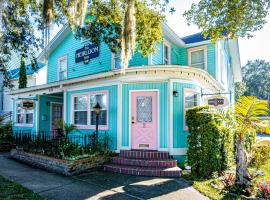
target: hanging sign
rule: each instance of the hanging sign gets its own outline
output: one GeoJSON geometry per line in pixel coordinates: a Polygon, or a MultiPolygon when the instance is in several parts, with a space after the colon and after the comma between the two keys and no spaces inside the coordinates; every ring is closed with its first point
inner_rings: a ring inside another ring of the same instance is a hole
{"type": "Polygon", "coordinates": [[[228,99],[226,97],[222,96],[213,96],[206,98],[205,101],[207,105],[218,107],[226,107],[229,103],[228,99]]]}
{"type": "Polygon", "coordinates": [[[99,57],[100,49],[99,45],[91,44],[86,44],[83,48],[76,50],[75,57],[75,61],[76,63],[83,62],[86,64],[89,63],[90,60],[94,58],[99,57]]]}
{"type": "Polygon", "coordinates": [[[22,103],[22,107],[25,109],[33,109],[34,107],[34,102],[32,101],[23,101],[22,103]]]}

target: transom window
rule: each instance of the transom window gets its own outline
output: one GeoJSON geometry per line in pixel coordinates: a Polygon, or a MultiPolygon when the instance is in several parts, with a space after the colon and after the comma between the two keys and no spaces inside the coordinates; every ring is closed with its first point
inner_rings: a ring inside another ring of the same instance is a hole
{"type": "Polygon", "coordinates": [[[170,64],[170,60],[171,56],[170,53],[171,55],[170,44],[166,41],[164,41],[163,50],[163,55],[164,53],[163,57],[163,61],[164,65],[168,65],[170,64]]]}
{"type": "Polygon", "coordinates": [[[195,91],[191,89],[185,89],[184,94],[184,129],[187,130],[188,128],[186,124],[186,112],[188,109],[199,105],[199,94],[195,91]]]}
{"type": "Polygon", "coordinates": [[[18,124],[22,124],[33,125],[34,111],[34,109],[32,108],[28,108],[30,109],[25,108],[22,106],[22,102],[17,102],[16,107],[16,123],[18,124]]]}
{"type": "Polygon", "coordinates": [[[102,91],[100,92],[92,92],[84,94],[83,95],[73,96],[73,111],[72,115],[73,123],[78,126],[83,126],[90,129],[95,128],[96,122],[96,114],[94,108],[94,107],[98,102],[101,107],[101,110],[99,116],[99,122],[100,128],[102,128],[106,129],[108,125],[108,92],[106,91],[102,91]]]}
{"type": "Polygon", "coordinates": [[[59,58],[58,63],[58,67],[59,73],[58,71],[59,75],[58,73],[59,77],[59,81],[67,79],[67,69],[68,65],[67,60],[67,56],[62,56],[64,57],[59,58]]]}
{"type": "Polygon", "coordinates": [[[207,63],[206,60],[206,46],[202,46],[204,47],[199,47],[188,49],[189,55],[189,65],[193,67],[201,69],[205,69],[207,68],[206,63],[207,63]]]}

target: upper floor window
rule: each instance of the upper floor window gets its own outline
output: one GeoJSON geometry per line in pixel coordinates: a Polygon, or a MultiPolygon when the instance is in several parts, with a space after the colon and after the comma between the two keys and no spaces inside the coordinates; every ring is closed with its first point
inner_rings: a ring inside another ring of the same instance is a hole
{"type": "Polygon", "coordinates": [[[197,92],[193,89],[185,89],[184,92],[184,129],[187,130],[188,128],[186,124],[186,112],[188,109],[199,105],[199,93],[197,92]]]}
{"type": "Polygon", "coordinates": [[[67,79],[67,69],[68,65],[67,60],[67,56],[64,56],[58,59],[58,71],[59,81],[67,79]]]}
{"type": "Polygon", "coordinates": [[[112,59],[113,57],[112,61],[113,69],[121,69],[121,53],[120,52],[118,53],[113,54],[112,59]]]}
{"type": "Polygon", "coordinates": [[[199,46],[201,47],[197,47],[188,49],[188,61],[189,66],[190,66],[201,69],[207,69],[207,51],[207,47],[205,46],[199,46]]]}
{"type": "Polygon", "coordinates": [[[16,123],[18,124],[33,125],[34,113],[34,108],[32,107],[27,108],[23,107],[23,102],[18,102],[16,105],[16,123]]]}
{"type": "Polygon", "coordinates": [[[169,43],[166,41],[164,41],[163,46],[163,63],[164,65],[168,65],[172,63],[170,61],[171,59],[171,54],[170,43],[169,43]]]}

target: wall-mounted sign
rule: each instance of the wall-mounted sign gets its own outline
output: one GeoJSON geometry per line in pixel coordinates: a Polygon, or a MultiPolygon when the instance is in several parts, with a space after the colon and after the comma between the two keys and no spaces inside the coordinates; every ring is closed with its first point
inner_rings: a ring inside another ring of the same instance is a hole
{"type": "Polygon", "coordinates": [[[207,105],[218,107],[226,107],[229,103],[228,99],[226,97],[222,96],[213,96],[206,98],[205,101],[207,105]]]}
{"type": "Polygon", "coordinates": [[[94,58],[99,57],[100,49],[101,48],[97,45],[93,44],[86,44],[83,48],[76,50],[75,57],[75,61],[76,63],[83,62],[86,64],[89,63],[90,60],[94,58]]]}
{"type": "Polygon", "coordinates": [[[32,101],[23,101],[22,103],[22,107],[25,109],[33,109],[34,107],[34,102],[32,101]]]}

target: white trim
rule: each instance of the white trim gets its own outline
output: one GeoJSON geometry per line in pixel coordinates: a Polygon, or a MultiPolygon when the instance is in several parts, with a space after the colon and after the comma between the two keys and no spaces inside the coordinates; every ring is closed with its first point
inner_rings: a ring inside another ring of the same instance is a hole
{"type": "Polygon", "coordinates": [[[63,97],[63,113],[64,111],[63,116],[63,120],[66,124],[67,120],[67,94],[66,90],[64,90],[63,95],[64,99],[63,97]]]}
{"type": "Polygon", "coordinates": [[[62,119],[63,117],[63,105],[64,107],[63,103],[59,102],[50,102],[50,131],[54,131],[52,129],[52,104],[55,104],[62,105],[62,119]]]}
{"type": "Polygon", "coordinates": [[[39,114],[40,112],[39,107],[40,101],[40,97],[41,96],[37,95],[37,101],[35,102],[36,104],[35,109],[36,107],[36,130],[38,134],[39,128],[39,116],[40,118],[39,114]]]}
{"type": "Polygon", "coordinates": [[[119,82],[118,87],[118,95],[117,112],[118,112],[117,116],[118,120],[117,121],[117,151],[121,151],[119,150],[122,149],[122,84],[123,83],[119,82]]]}
{"type": "Polygon", "coordinates": [[[171,44],[165,39],[163,39],[163,56],[162,54],[163,60],[163,65],[165,65],[165,45],[166,46],[168,47],[168,64],[166,64],[166,65],[170,65],[171,63],[171,44]]]}
{"type": "Polygon", "coordinates": [[[157,150],[160,151],[160,149],[164,149],[162,148],[160,148],[160,117],[159,113],[160,107],[160,102],[159,97],[160,99],[160,93],[159,89],[141,89],[137,90],[129,90],[129,118],[128,116],[129,131],[128,136],[129,134],[129,144],[128,149],[130,149],[132,148],[131,141],[131,111],[132,106],[131,102],[132,98],[132,93],[137,92],[156,92],[157,98],[157,150]]]}
{"type": "Polygon", "coordinates": [[[170,155],[175,156],[177,155],[182,156],[187,154],[187,152],[188,148],[173,148],[171,152],[170,151],[170,155]]]}
{"type": "Polygon", "coordinates": [[[171,79],[169,79],[168,84],[168,124],[169,122],[168,127],[168,137],[169,135],[168,144],[169,142],[168,146],[169,152],[172,152],[173,146],[173,97],[174,99],[173,94],[173,83],[171,79]]]}
{"type": "Polygon", "coordinates": [[[205,40],[207,41],[198,42],[196,43],[186,44],[186,48],[189,48],[198,46],[210,44],[212,42],[209,40],[205,40]]]}
{"type": "Polygon", "coordinates": [[[102,80],[103,84],[95,83],[97,84],[92,84],[88,86],[83,85],[73,88],[75,87],[68,89],[70,88],[67,88],[67,92],[69,92],[81,90],[90,89],[99,88],[109,86],[118,85],[119,81],[114,81],[106,80],[108,81],[103,81],[102,80]]]}
{"type": "MultiPolygon", "coordinates": [[[[192,53],[203,50],[204,56],[204,68],[203,70],[207,71],[208,68],[207,63],[207,46],[205,45],[203,46],[201,46],[190,48],[187,49],[188,53],[188,65],[192,67],[192,63],[191,65],[192,60],[191,62],[192,58],[191,57],[192,53]]],[[[195,67],[193,67],[193,68],[197,68],[195,67]]]]}

